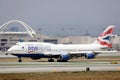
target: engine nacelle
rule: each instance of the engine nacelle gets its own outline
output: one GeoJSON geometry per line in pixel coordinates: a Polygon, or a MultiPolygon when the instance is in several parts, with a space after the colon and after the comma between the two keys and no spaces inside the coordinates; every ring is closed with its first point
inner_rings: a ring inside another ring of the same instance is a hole
{"type": "Polygon", "coordinates": [[[36,60],[41,58],[40,57],[31,57],[32,60],[36,60]]]}
{"type": "Polygon", "coordinates": [[[70,55],[68,54],[61,54],[60,56],[60,60],[63,61],[68,61],[70,59],[70,55]]]}
{"type": "Polygon", "coordinates": [[[85,58],[90,59],[91,59],[95,58],[95,54],[93,53],[87,53],[86,55],[85,53],[85,58]]]}

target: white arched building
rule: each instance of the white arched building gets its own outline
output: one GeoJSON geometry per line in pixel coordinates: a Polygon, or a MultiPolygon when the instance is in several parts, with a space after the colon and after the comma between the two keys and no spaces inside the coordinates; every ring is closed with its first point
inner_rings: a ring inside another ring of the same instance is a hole
{"type": "Polygon", "coordinates": [[[31,40],[32,41],[37,41],[37,39],[35,37],[36,33],[30,26],[23,22],[18,20],[11,20],[7,22],[0,26],[0,50],[3,50],[4,48],[8,48],[15,44],[15,43],[20,41],[21,39],[25,41],[31,40]],[[20,25],[16,26],[19,27],[23,29],[25,30],[23,30],[20,32],[21,31],[14,32],[16,31],[11,31],[10,32],[9,27],[11,27],[10,23],[11,25],[12,23],[16,24],[14,23],[18,23],[23,26],[18,26],[20,25]],[[5,30],[6,28],[7,30],[8,31],[5,30]]]}
{"type": "Polygon", "coordinates": [[[30,26],[23,22],[18,20],[11,20],[7,22],[0,26],[0,34],[28,34],[32,37],[34,37],[32,36],[36,34],[36,33],[30,26]],[[6,28],[10,26],[8,25],[12,23],[19,23],[27,30],[24,32],[9,32],[11,31],[8,32],[2,31],[6,28]]]}

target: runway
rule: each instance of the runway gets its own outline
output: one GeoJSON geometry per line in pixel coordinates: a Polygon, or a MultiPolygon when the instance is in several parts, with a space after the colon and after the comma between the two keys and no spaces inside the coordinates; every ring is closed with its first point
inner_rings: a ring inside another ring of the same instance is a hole
{"type": "Polygon", "coordinates": [[[66,63],[62,62],[21,62],[23,63],[15,62],[0,62],[0,73],[20,73],[35,72],[74,72],[81,71],[85,71],[89,68],[90,71],[120,71],[120,62],[117,63],[119,64],[110,64],[110,62],[99,62],[95,61],[97,62],[93,61],[95,62],[64,62],[66,63]]]}
{"type": "MultiPolygon", "coordinates": [[[[92,60],[81,59],[81,58],[75,61],[74,58],[72,61],[66,62],[44,62],[48,60],[46,60],[42,62],[43,61],[39,62],[41,61],[33,61],[35,62],[28,60],[24,60],[27,62],[20,62],[22,63],[16,62],[17,60],[18,59],[14,56],[1,54],[0,57],[1,61],[0,59],[0,73],[20,73],[35,72],[70,72],[85,71],[89,68],[90,71],[120,71],[120,61],[119,56],[120,54],[118,53],[117,52],[115,57],[114,55],[113,57],[113,54],[109,54],[108,56],[112,56],[112,57],[108,58],[110,57],[106,57],[102,58],[104,57],[98,58],[98,57],[92,60]],[[117,64],[114,64],[114,62],[117,62],[117,64]],[[110,63],[113,61],[113,64],[110,63]],[[9,60],[6,60],[7,59],[9,60]]],[[[104,56],[103,53],[102,55],[104,56]]]]}

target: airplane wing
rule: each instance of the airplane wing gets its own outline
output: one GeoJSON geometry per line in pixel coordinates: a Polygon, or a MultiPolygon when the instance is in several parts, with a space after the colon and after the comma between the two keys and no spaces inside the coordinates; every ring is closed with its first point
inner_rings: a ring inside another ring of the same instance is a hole
{"type": "Polygon", "coordinates": [[[106,53],[114,53],[118,51],[80,51],[78,52],[45,52],[44,55],[48,57],[58,58],[60,56],[64,56],[62,55],[66,56],[64,55],[69,56],[70,56],[70,58],[83,57],[88,58],[86,59],[90,59],[95,58],[95,57],[97,54],[106,53]]]}
{"type": "Polygon", "coordinates": [[[92,53],[96,54],[105,53],[114,53],[118,51],[80,51],[78,52],[68,52],[71,54],[81,54],[92,53]]]}
{"type": "Polygon", "coordinates": [[[69,56],[76,57],[81,57],[85,56],[85,58],[90,59],[94,58],[97,54],[106,53],[116,53],[118,51],[81,51],[79,52],[72,52],[68,53],[71,55],[69,56]]]}

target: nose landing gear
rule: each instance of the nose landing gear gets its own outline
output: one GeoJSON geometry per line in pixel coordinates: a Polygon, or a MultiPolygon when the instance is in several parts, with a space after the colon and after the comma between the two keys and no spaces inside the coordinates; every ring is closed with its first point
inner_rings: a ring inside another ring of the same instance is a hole
{"type": "Polygon", "coordinates": [[[22,60],[20,56],[18,62],[22,62],[22,60]]]}

